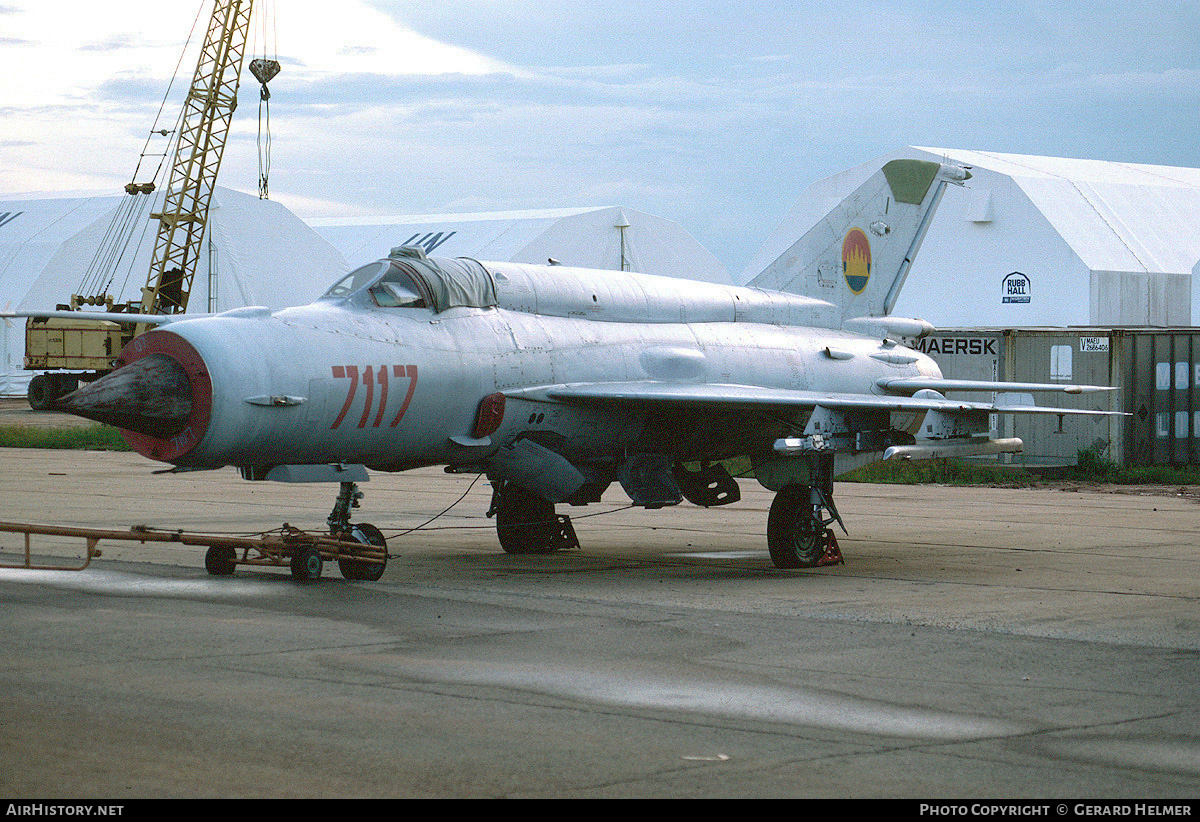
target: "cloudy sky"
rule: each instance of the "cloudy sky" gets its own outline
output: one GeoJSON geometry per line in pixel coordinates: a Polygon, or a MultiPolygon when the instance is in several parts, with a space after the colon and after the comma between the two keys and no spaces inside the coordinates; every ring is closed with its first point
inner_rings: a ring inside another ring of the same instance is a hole
{"type": "MultiPolygon", "coordinates": [[[[273,82],[271,196],[304,217],[429,213],[622,204],[678,221],[718,256],[734,276],[810,183],[911,144],[1195,167],[1200,164],[1200,2],[857,0],[800,3],[545,0],[258,0],[250,55],[278,57],[284,70],[273,82]]],[[[200,1],[0,0],[0,192],[118,190],[129,180],[199,9],[200,1]]],[[[254,193],[257,181],[258,86],[246,73],[220,184],[254,193]]],[[[170,127],[196,59],[192,46],[162,125],[170,127]]]]}

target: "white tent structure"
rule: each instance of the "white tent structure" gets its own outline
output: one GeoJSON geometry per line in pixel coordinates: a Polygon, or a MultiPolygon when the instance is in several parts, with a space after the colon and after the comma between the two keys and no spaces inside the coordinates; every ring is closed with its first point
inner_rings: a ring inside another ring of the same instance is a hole
{"type": "Polygon", "coordinates": [[[616,206],[589,208],[362,218],[308,219],[308,223],[339,250],[350,265],[356,266],[386,255],[394,246],[422,245],[430,256],[463,257],[487,260],[545,264],[552,258],[563,265],[614,270],[625,270],[729,284],[730,278],[723,265],[677,223],[642,212],[616,206]]]}
{"type": "Polygon", "coordinates": [[[835,205],[891,159],[912,158],[970,166],[972,177],[962,188],[949,185],[894,310],[895,315],[921,317],[940,327],[1141,326],[1187,326],[1200,320],[1200,294],[1192,293],[1200,252],[1200,169],[1180,168],[931,148],[907,148],[816,183],[744,270],[742,283],[758,274],[835,205]]]}
{"type": "MultiPolygon", "coordinates": [[[[280,204],[218,186],[210,205],[209,222],[188,305],[188,313],[212,313],[253,304],[278,308],[310,302],[346,271],[346,264],[337,251],[280,204]]],[[[118,211],[129,195],[0,195],[0,311],[52,310],[78,292],[118,211]]],[[[150,207],[134,231],[128,255],[99,278],[117,302],[140,299],[150,266],[154,229],[149,219],[150,207]]],[[[23,395],[33,372],[24,370],[25,320],[0,320],[0,395],[23,395]]]]}

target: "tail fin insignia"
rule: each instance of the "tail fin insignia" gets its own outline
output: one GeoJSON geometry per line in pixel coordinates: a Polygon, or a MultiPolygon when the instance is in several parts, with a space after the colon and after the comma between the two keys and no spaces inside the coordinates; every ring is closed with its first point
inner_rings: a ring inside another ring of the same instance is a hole
{"type": "Polygon", "coordinates": [[[854,227],[846,235],[842,244],[842,270],[847,285],[854,294],[861,294],[866,288],[870,278],[871,270],[871,249],[869,239],[861,229],[854,227]]]}

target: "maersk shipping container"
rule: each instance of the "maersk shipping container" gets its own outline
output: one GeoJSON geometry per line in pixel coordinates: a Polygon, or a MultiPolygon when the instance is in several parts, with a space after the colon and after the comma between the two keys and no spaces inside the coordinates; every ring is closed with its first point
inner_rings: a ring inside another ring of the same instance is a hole
{"type": "MultiPolygon", "coordinates": [[[[1124,411],[1128,416],[1112,417],[1037,415],[994,415],[993,434],[1020,437],[1025,443],[1024,453],[1010,457],[1009,461],[1043,465],[1075,464],[1080,450],[1091,448],[1123,465],[1200,464],[1200,329],[1171,329],[1070,327],[1029,329],[959,329],[939,331],[913,345],[933,357],[947,378],[988,379],[1016,382],[1089,384],[1115,386],[1118,391],[1075,395],[1042,393],[1033,398],[1041,406],[1124,411]]],[[[969,399],[968,394],[951,394],[956,398],[969,399]]]]}

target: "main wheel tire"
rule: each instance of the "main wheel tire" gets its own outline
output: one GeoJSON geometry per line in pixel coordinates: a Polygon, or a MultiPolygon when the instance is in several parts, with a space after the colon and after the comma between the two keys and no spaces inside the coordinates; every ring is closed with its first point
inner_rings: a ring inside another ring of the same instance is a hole
{"type": "Polygon", "coordinates": [[[508,482],[500,489],[496,515],[497,536],[504,551],[511,554],[544,554],[553,552],[558,528],[554,504],[545,498],[508,482]]]}
{"type": "Polygon", "coordinates": [[[825,554],[826,528],[814,519],[812,514],[811,489],[803,485],[787,485],[778,492],[770,508],[767,526],[768,549],[775,567],[786,569],[816,566],[825,554]]]}
{"type": "Polygon", "coordinates": [[[294,579],[300,581],[309,581],[318,579],[322,573],[323,562],[318,549],[315,545],[305,545],[297,548],[291,560],[291,574],[294,579]]]}
{"type": "Polygon", "coordinates": [[[361,544],[377,546],[385,549],[383,563],[366,562],[350,559],[338,559],[339,568],[344,578],[350,580],[378,581],[384,573],[386,566],[386,540],[377,527],[366,523],[350,525],[350,536],[352,540],[361,544]]]}
{"type": "Polygon", "coordinates": [[[210,575],[221,576],[231,575],[234,571],[236,566],[236,552],[234,548],[227,546],[212,546],[205,553],[205,568],[210,575]]]}

